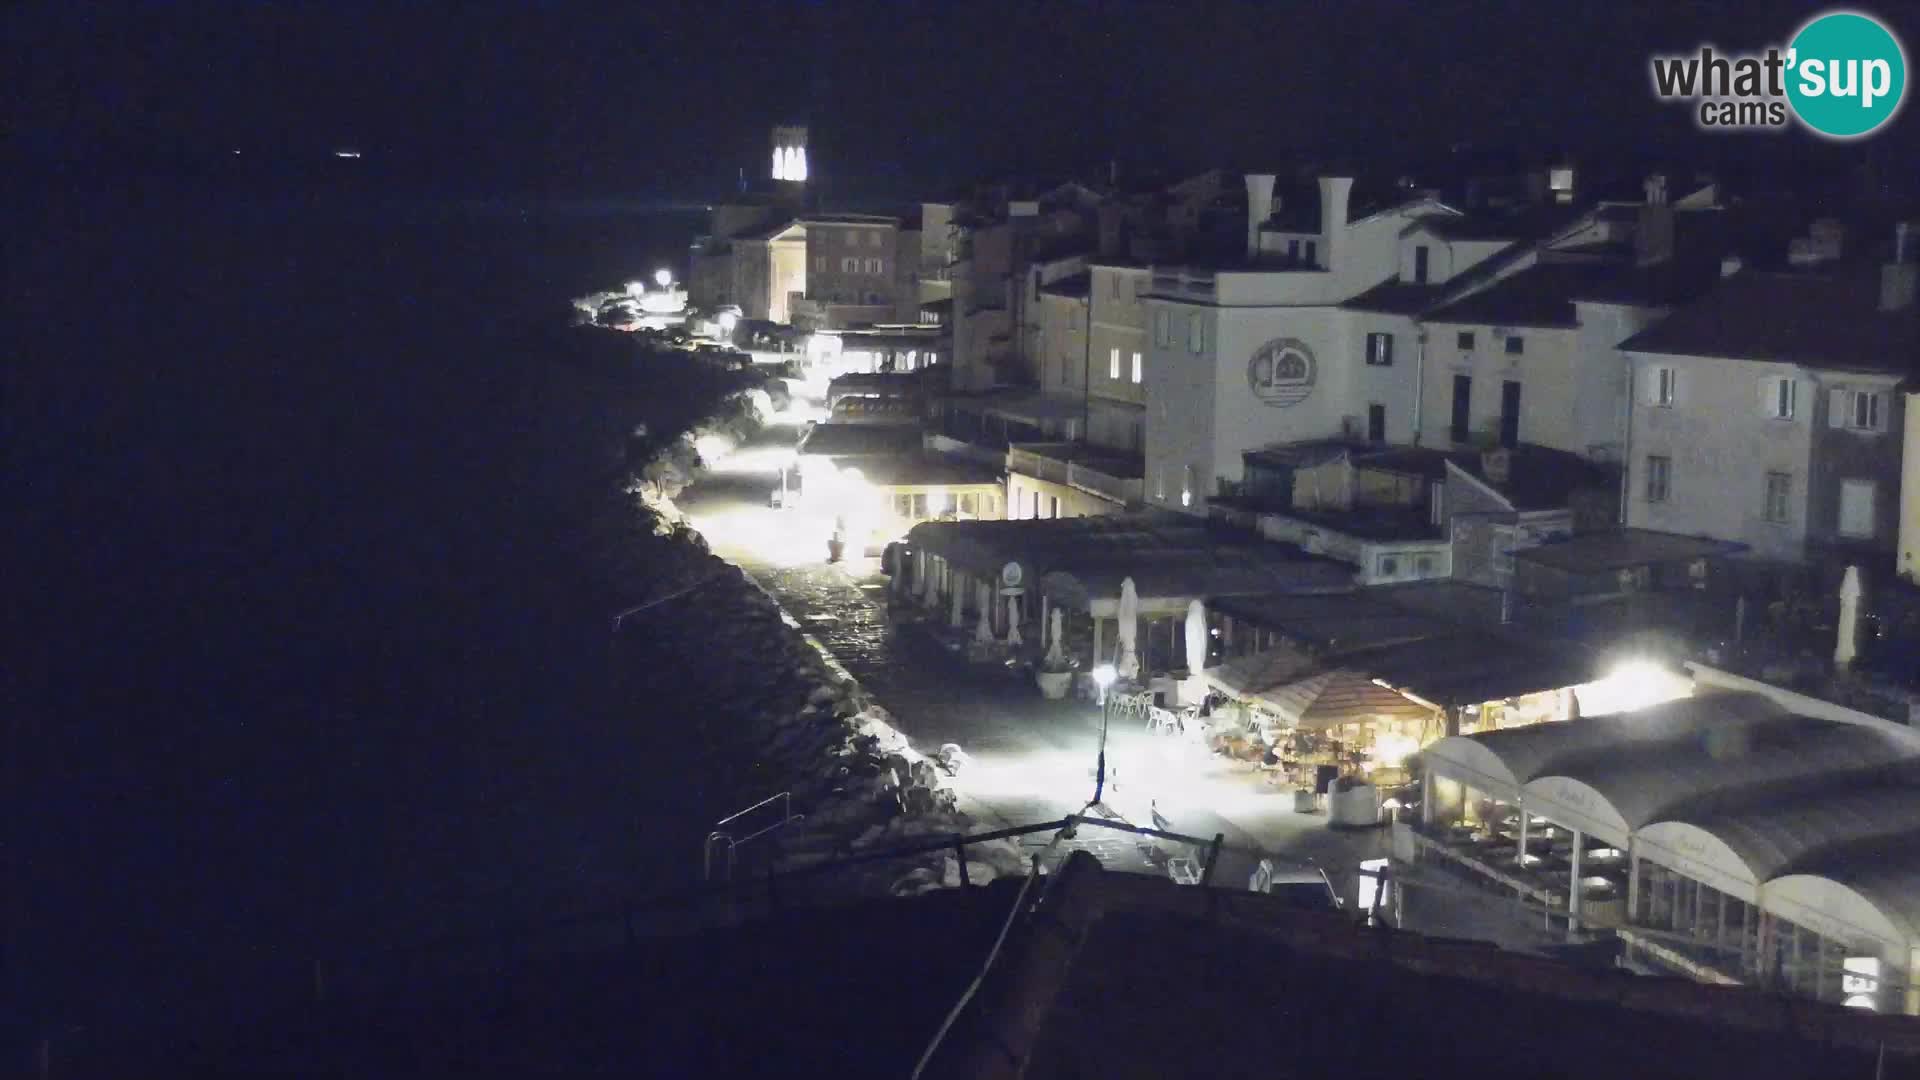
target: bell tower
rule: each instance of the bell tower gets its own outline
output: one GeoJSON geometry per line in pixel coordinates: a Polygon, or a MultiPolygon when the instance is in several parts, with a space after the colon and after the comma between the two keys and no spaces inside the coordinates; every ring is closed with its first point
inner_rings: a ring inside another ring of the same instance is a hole
{"type": "Polygon", "coordinates": [[[794,184],[804,184],[809,180],[810,170],[807,153],[808,129],[804,126],[777,126],[772,131],[772,180],[794,184]]]}

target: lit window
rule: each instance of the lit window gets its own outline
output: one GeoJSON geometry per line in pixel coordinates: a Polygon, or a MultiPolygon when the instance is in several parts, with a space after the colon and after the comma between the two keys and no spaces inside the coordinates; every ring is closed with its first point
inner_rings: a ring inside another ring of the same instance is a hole
{"type": "Polygon", "coordinates": [[[1645,496],[1647,502],[1664,502],[1669,498],[1670,490],[1671,458],[1666,456],[1650,455],[1646,458],[1647,468],[1645,496]]]}
{"type": "Polygon", "coordinates": [[[1142,364],[1143,358],[1140,352],[1136,351],[1131,353],[1131,382],[1139,385],[1142,381],[1143,369],[1142,364]]]}
{"type": "Polygon", "coordinates": [[[1109,378],[1116,381],[1120,379],[1121,351],[1117,348],[1111,348],[1109,356],[1109,378]]]}
{"type": "Polygon", "coordinates": [[[1192,465],[1184,466],[1181,496],[1181,503],[1183,507],[1191,506],[1193,500],[1195,471],[1192,465]]]}
{"type": "Polygon", "coordinates": [[[1366,337],[1366,354],[1365,363],[1370,366],[1391,366],[1393,362],[1393,335],[1386,333],[1369,333],[1366,337]]]}
{"type": "Polygon", "coordinates": [[[1763,508],[1763,517],[1769,522],[1784,523],[1789,520],[1791,481],[1790,474],[1779,472],[1767,472],[1765,478],[1765,494],[1763,508]]]}
{"type": "Polygon", "coordinates": [[[1775,419],[1790,420],[1794,418],[1797,401],[1797,381],[1790,377],[1779,377],[1763,380],[1762,385],[1763,406],[1768,416],[1775,419]]]}

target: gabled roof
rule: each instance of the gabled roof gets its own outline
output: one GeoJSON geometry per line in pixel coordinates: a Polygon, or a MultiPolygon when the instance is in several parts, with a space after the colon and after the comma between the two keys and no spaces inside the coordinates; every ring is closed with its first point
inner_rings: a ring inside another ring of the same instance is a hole
{"type": "Polygon", "coordinates": [[[1431,322],[1547,328],[1577,328],[1576,300],[1590,300],[1647,306],[1664,306],[1677,303],[1710,287],[1718,271],[1717,262],[1710,266],[1703,260],[1671,260],[1645,267],[1619,262],[1539,262],[1483,289],[1425,314],[1424,319],[1431,322]]]}
{"type": "Polygon", "coordinates": [[[1879,268],[1854,269],[1821,273],[1781,273],[1748,271],[1726,278],[1704,296],[1624,342],[1621,349],[1645,353],[1701,356],[1792,363],[1814,368],[1907,375],[1920,369],[1920,312],[1913,307],[1893,312],[1879,311],[1879,268]]]}

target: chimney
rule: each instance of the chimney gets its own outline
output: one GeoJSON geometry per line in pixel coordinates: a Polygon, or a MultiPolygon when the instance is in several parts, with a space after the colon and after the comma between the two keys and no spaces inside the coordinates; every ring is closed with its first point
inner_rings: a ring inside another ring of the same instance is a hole
{"type": "Polygon", "coordinates": [[[1720,276],[1724,278],[1732,277],[1741,271],[1744,266],[1743,260],[1737,255],[1730,254],[1723,257],[1721,261],[1720,276]]]}
{"type": "Polygon", "coordinates": [[[1823,218],[1814,221],[1810,227],[1809,236],[1814,257],[1820,261],[1833,261],[1841,258],[1845,230],[1844,225],[1835,218],[1823,218]]]}
{"type": "Polygon", "coordinates": [[[1248,211],[1246,241],[1246,256],[1251,259],[1257,257],[1260,251],[1260,228],[1272,214],[1274,206],[1273,191],[1276,178],[1271,174],[1245,174],[1245,182],[1248,200],[1248,211]]]}
{"type": "Polygon", "coordinates": [[[1324,266],[1330,271],[1338,273],[1348,217],[1350,191],[1354,182],[1350,177],[1323,176],[1319,180],[1321,211],[1321,229],[1324,237],[1322,245],[1324,266]]]}
{"type": "Polygon", "coordinates": [[[1908,245],[1908,224],[1903,222],[1896,225],[1892,260],[1882,267],[1879,309],[1883,311],[1903,311],[1912,308],[1916,295],[1916,286],[1920,284],[1920,265],[1909,261],[1906,256],[1908,245]]]}
{"type": "Polygon", "coordinates": [[[1646,200],[1640,210],[1634,237],[1636,264],[1643,267],[1665,262],[1672,257],[1674,246],[1674,212],[1668,200],[1666,176],[1656,173],[1647,177],[1643,185],[1646,200]]]}
{"type": "Polygon", "coordinates": [[[1495,487],[1504,487],[1510,480],[1511,450],[1503,448],[1484,451],[1481,458],[1482,471],[1487,481],[1495,487]]]}

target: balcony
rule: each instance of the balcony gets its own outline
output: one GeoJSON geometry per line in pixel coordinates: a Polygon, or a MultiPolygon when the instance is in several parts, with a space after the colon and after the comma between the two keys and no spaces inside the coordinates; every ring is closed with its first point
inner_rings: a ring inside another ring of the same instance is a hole
{"type": "Polygon", "coordinates": [[[1143,499],[1144,462],[1139,456],[1073,442],[1049,442],[1045,443],[1016,443],[1009,446],[1007,465],[1008,471],[1065,486],[1124,505],[1138,505],[1143,499]]]}

